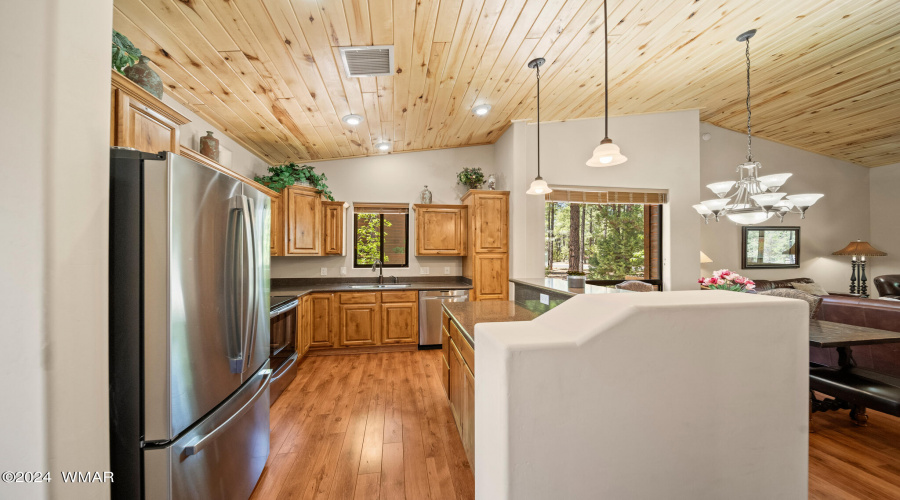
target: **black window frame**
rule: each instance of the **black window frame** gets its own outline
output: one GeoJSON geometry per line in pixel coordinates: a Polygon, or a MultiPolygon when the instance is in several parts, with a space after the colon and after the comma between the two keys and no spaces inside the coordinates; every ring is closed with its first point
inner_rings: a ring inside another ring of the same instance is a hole
{"type": "MultiPolygon", "coordinates": [[[[405,250],[406,260],[405,264],[388,264],[384,263],[384,219],[385,213],[378,213],[380,225],[379,236],[380,234],[379,247],[380,251],[379,258],[384,268],[408,268],[410,263],[409,246],[409,212],[404,213],[406,234],[405,241],[405,250]]],[[[358,241],[356,233],[357,227],[357,216],[361,214],[376,214],[376,212],[354,212],[353,225],[353,243],[354,251],[353,268],[357,269],[370,267],[374,264],[360,264],[358,260],[359,256],[358,251],[358,241]]]]}

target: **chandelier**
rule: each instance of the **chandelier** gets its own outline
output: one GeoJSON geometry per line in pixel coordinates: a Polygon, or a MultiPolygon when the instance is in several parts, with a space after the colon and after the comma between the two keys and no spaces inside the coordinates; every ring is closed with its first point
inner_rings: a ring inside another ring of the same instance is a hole
{"type": "Polygon", "coordinates": [[[783,173],[759,176],[761,164],[752,159],[752,143],[750,101],[750,64],[749,41],[757,31],[753,29],[738,36],[737,41],[746,43],[747,93],[746,97],[747,117],[747,161],[738,165],[736,170],[740,175],[739,180],[712,183],[706,186],[719,198],[704,201],[692,206],[708,223],[711,218],[719,221],[720,216],[726,216],[734,223],[744,225],[760,224],[776,215],[783,222],[784,216],[790,213],[797,214],[803,219],[808,208],[825,195],[821,194],[803,194],[789,195],[778,191],[793,174],[783,173]]]}

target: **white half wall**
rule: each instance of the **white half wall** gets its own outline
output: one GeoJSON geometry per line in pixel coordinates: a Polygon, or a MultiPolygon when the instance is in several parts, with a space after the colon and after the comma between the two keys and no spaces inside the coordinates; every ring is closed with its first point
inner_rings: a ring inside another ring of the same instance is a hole
{"type": "MultiPolygon", "coordinates": [[[[592,119],[541,124],[541,175],[551,185],[568,185],[594,187],[667,189],[670,201],[663,211],[663,279],[665,290],[694,290],[699,276],[700,226],[702,222],[690,207],[699,197],[700,152],[698,143],[699,112],[695,110],[610,118],[610,135],[629,160],[624,164],[605,168],[586,167],[585,163],[603,137],[603,119],[592,119]]],[[[537,173],[536,150],[536,126],[529,124],[526,135],[526,175],[516,177],[517,185],[511,188],[511,203],[517,213],[524,206],[525,215],[514,214],[516,230],[524,230],[524,239],[517,240],[516,251],[523,247],[525,254],[524,261],[510,276],[522,278],[543,276],[545,263],[544,197],[524,194],[537,173]]]]}
{"type": "MultiPolygon", "coordinates": [[[[898,218],[900,214],[900,163],[871,169],[869,174],[870,188],[870,237],[869,241],[874,247],[887,253],[887,257],[873,257],[868,260],[870,266],[866,273],[870,279],[880,275],[889,274],[900,274],[900,222],[898,218]]],[[[870,280],[870,296],[878,296],[870,280]]]]}
{"type": "Polygon", "coordinates": [[[268,163],[245,148],[216,128],[185,106],[168,95],[164,93],[162,102],[171,107],[189,119],[190,123],[180,126],[180,144],[199,152],[200,148],[199,139],[209,131],[213,131],[215,136],[220,142],[220,163],[233,171],[252,179],[256,175],[263,175],[267,174],[268,163]],[[228,153],[221,149],[226,148],[228,153]],[[230,159],[224,157],[230,155],[230,159]]]}
{"type": "Polygon", "coordinates": [[[802,301],[731,292],[698,290],[668,293],[638,293],[577,296],[530,322],[482,323],[475,326],[478,354],[475,359],[475,491],[477,500],[580,499],[806,499],[808,475],[808,308],[802,301]],[[730,325],[726,328],[698,328],[698,318],[707,325],[730,325]]]}
{"type": "MultiPolygon", "coordinates": [[[[486,175],[497,172],[493,145],[478,146],[314,162],[310,163],[318,172],[326,174],[328,185],[337,201],[410,203],[410,266],[406,268],[385,268],[385,276],[420,276],[420,268],[429,267],[431,277],[444,276],[444,267],[450,267],[450,276],[462,275],[462,259],[458,257],[415,257],[415,221],[412,205],[420,202],[420,195],[426,184],[432,192],[434,204],[458,204],[466,189],[456,183],[456,174],[465,167],[481,167],[486,175]]],[[[371,268],[353,269],[352,223],[351,206],[347,220],[347,256],[307,257],[271,257],[271,278],[321,277],[319,268],[326,267],[328,277],[340,277],[340,268],[345,266],[349,277],[373,277],[371,268]]],[[[506,189],[503,183],[499,189],[506,189]]]]}
{"type": "Polygon", "coordinates": [[[0,351],[5,355],[0,372],[5,394],[0,410],[0,471],[51,471],[53,480],[48,484],[0,484],[0,498],[27,498],[108,499],[109,484],[63,484],[59,471],[109,471],[108,373],[108,286],[110,55],[112,0],[35,0],[24,2],[3,2],[0,11],[0,56],[5,74],[0,83],[0,126],[4,155],[2,165],[2,225],[5,235],[0,246],[3,286],[0,298],[0,351]]]}
{"type": "MultiPolygon", "coordinates": [[[[754,159],[762,164],[762,175],[786,172],[794,174],[781,189],[789,194],[822,193],[826,195],[809,209],[806,219],[800,219],[798,215],[787,215],[783,224],[775,217],[760,226],[800,226],[801,257],[800,269],[741,270],[741,250],[742,228],[724,218],[718,223],[701,224],[701,248],[714,262],[702,265],[703,275],[710,276],[713,270],[726,268],[752,278],[765,279],[812,278],[831,291],[848,292],[850,269],[849,258],[830,255],[852,241],[858,239],[867,240],[869,236],[869,174],[879,169],[871,169],[763,139],[753,138],[754,159]]],[[[713,182],[737,179],[736,166],[746,160],[747,136],[702,122],[699,132],[711,134],[710,141],[700,140],[701,165],[700,196],[695,203],[716,197],[706,186],[713,182]]],[[[700,221],[699,216],[687,205],[687,209],[700,221]]]]}

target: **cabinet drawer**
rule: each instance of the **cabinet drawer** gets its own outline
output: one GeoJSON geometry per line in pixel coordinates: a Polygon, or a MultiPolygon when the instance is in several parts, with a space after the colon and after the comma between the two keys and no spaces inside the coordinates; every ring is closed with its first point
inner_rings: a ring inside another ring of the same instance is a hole
{"type": "Polygon", "coordinates": [[[340,294],[340,304],[376,304],[378,300],[377,292],[354,292],[340,294]]]}
{"type": "Polygon", "coordinates": [[[474,351],[465,338],[459,331],[455,323],[451,322],[450,327],[450,335],[454,342],[458,351],[470,370],[474,373],[474,351]]]}
{"type": "Polygon", "coordinates": [[[385,303],[410,302],[416,302],[418,297],[417,291],[387,291],[382,293],[382,302],[385,303]]]}

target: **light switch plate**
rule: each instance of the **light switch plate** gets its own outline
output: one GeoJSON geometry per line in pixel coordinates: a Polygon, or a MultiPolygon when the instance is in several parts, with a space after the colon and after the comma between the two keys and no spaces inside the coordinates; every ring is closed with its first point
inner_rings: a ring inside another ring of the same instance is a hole
{"type": "Polygon", "coordinates": [[[540,294],[540,303],[545,305],[549,305],[550,303],[549,299],[549,295],[545,294],[540,294]]]}
{"type": "Polygon", "coordinates": [[[322,267],[321,266],[320,271],[321,276],[327,276],[327,269],[326,267],[322,267]]]}
{"type": "Polygon", "coordinates": [[[340,269],[340,273],[342,276],[346,276],[347,274],[347,268],[345,267],[341,267],[340,269]]]}
{"type": "Polygon", "coordinates": [[[448,267],[444,267],[444,273],[445,275],[449,275],[451,271],[449,270],[452,268],[448,267]]]}
{"type": "Polygon", "coordinates": [[[420,270],[420,274],[425,275],[431,274],[430,273],[430,269],[427,267],[421,267],[420,270]]]}

